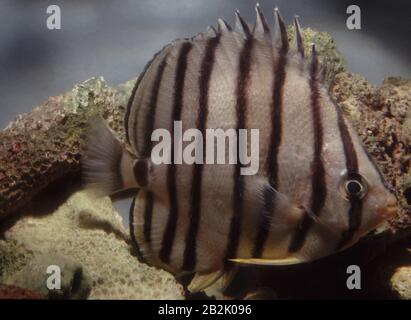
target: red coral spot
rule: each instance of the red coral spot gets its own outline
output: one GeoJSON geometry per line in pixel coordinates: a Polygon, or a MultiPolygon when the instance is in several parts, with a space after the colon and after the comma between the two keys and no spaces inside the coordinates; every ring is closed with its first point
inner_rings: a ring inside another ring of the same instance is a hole
{"type": "Polygon", "coordinates": [[[20,152],[22,147],[20,142],[13,142],[11,146],[11,150],[13,153],[17,153],[20,152]]]}

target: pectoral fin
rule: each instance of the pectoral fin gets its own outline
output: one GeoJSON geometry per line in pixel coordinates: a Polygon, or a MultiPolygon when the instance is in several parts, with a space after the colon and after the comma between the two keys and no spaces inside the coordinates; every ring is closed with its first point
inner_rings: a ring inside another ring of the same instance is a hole
{"type": "Polygon", "coordinates": [[[258,214],[253,214],[257,212],[262,216],[268,230],[270,225],[282,226],[285,228],[291,228],[296,226],[304,214],[304,208],[293,202],[291,200],[288,196],[278,191],[271,186],[266,178],[255,176],[251,177],[247,177],[246,188],[244,196],[244,207],[246,211],[250,212],[252,217],[256,219],[261,219],[258,214]]]}
{"type": "Polygon", "coordinates": [[[295,202],[285,194],[280,192],[272,187],[265,177],[253,176],[251,177],[247,177],[246,188],[244,199],[244,205],[245,209],[251,212],[258,212],[262,213],[267,223],[268,223],[278,226],[282,226],[290,228],[295,228],[300,222],[304,216],[308,215],[312,222],[323,227],[331,232],[338,233],[338,230],[333,230],[308,208],[300,204],[295,202]]]}

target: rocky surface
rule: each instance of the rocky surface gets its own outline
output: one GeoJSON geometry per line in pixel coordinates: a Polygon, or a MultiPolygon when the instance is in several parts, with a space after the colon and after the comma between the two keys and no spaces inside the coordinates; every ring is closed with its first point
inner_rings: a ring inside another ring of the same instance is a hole
{"type": "Polygon", "coordinates": [[[103,117],[118,135],[121,140],[124,136],[123,123],[125,106],[132,88],[134,81],[132,80],[120,86],[116,89],[109,87],[102,77],[90,79],[81,84],[75,85],[71,91],[56,97],[51,97],[42,105],[35,108],[31,113],[18,116],[16,120],[10,123],[0,134],[0,220],[28,203],[32,197],[43,189],[51,182],[71,174],[78,173],[80,169],[81,138],[87,128],[90,119],[99,115],[103,117]]]}
{"type": "Polygon", "coordinates": [[[390,284],[393,291],[397,294],[400,299],[407,300],[411,300],[411,266],[407,265],[409,266],[406,266],[400,267],[395,270],[395,272],[390,280],[390,284]]]}
{"type": "MultiPolygon", "coordinates": [[[[336,74],[345,71],[345,59],[338,50],[336,44],[334,40],[327,32],[322,32],[309,28],[302,29],[302,34],[304,41],[304,49],[306,56],[309,56],[311,51],[311,45],[315,44],[316,51],[317,51],[320,63],[322,67],[322,71],[324,78],[325,83],[330,84],[334,78],[336,74]]],[[[288,26],[287,31],[288,39],[290,43],[294,42],[294,26],[288,26]]]]}
{"type": "Polygon", "coordinates": [[[47,213],[32,209],[25,209],[24,216],[8,226],[0,243],[0,283],[27,289],[48,298],[93,299],[180,299],[184,297],[182,288],[170,274],[139,262],[136,256],[132,255],[127,232],[124,228],[120,217],[115,211],[109,198],[100,199],[96,201],[84,191],[78,191],[69,196],[67,200],[53,212],[47,213]],[[49,265],[59,266],[61,273],[61,290],[50,290],[45,286],[50,275],[46,272],[49,265]]]}

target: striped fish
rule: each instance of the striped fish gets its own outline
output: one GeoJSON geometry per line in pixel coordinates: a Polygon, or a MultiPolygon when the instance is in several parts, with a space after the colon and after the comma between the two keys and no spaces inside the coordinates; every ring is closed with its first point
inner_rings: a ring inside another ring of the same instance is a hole
{"type": "Polygon", "coordinates": [[[255,26],[251,29],[236,11],[234,29],[223,20],[218,20],[218,31],[211,26],[205,34],[199,34],[190,39],[179,39],[164,47],[149,63],[135,85],[128,104],[125,121],[128,146],[122,146],[103,123],[97,124],[89,139],[83,167],[86,181],[104,195],[128,188],[139,188],[131,209],[130,222],[132,239],[147,262],[178,274],[189,272],[195,274],[189,290],[202,290],[219,278],[231,263],[278,265],[299,263],[318,259],[349,247],[395,213],[396,200],[386,187],[380,173],[365,151],[353,129],[329,95],[320,79],[320,67],[314,43],[308,56],[304,51],[303,41],[298,20],[294,18],[295,42],[289,46],[285,26],[277,8],[274,12],[274,30],[272,34],[258,5],[255,26]],[[259,170],[257,175],[240,175],[241,164],[176,164],[172,153],[172,163],[155,165],[151,160],[151,153],[157,142],[151,140],[153,130],[163,128],[173,133],[174,121],[181,121],[183,129],[197,128],[202,134],[208,129],[259,129],[259,170]]]}

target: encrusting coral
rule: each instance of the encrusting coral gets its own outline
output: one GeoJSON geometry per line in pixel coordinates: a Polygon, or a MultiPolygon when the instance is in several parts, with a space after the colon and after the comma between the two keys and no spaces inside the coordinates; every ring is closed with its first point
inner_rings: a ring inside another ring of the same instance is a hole
{"type": "Polygon", "coordinates": [[[0,283],[25,288],[49,298],[94,299],[180,299],[184,298],[182,286],[168,273],[142,263],[130,252],[127,232],[124,228],[120,217],[115,211],[108,197],[97,201],[85,191],[77,191],[70,196],[67,201],[51,214],[40,216],[30,208],[24,209],[26,214],[4,233],[4,240],[0,240],[0,257],[5,257],[7,261],[0,261],[0,283]],[[47,278],[51,275],[46,272],[49,265],[57,265],[62,271],[61,290],[48,290],[46,286],[47,278]]]}
{"type": "Polygon", "coordinates": [[[125,106],[134,81],[130,81],[116,89],[109,87],[102,77],[90,79],[81,84],[75,85],[71,91],[62,95],[50,98],[42,105],[37,107],[30,113],[19,116],[0,133],[0,220],[30,201],[33,196],[44,188],[51,182],[63,177],[68,174],[78,172],[80,167],[81,137],[87,127],[89,120],[97,115],[101,115],[117,133],[120,139],[124,136],[124,131],[122,126],[125,106]]]}

